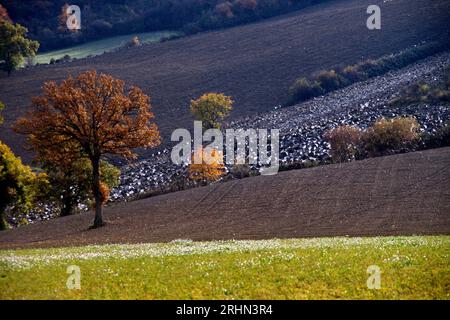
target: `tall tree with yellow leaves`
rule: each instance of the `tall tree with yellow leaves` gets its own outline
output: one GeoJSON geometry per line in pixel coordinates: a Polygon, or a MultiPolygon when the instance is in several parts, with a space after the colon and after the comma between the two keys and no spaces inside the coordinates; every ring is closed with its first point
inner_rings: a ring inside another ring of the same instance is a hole
{"type": "Polygon", "coordinates": [[[233,101],[230,97],[225,95],[221,93],[206,93],[197,99],[191,101],[190,108],[191,112],[197,120],[202,121],[203,128],[206,130],[212,128],[220,129],[223,121],[225,117],[229,115],[232,109],[233,101]]]}
{"type": "MultiPolygon", "coordinates": [[[[0,230],[6,229],[7,225],[5,218],[5,212],[8,206],[14,206],[14,212],[20,212],[29,211],[34,203],[48,186],[47,175],[34,173],[30,167],[23,164],[20,158],[16,157],[9,147],[0,141],[0,230]]],[[[0,101],[0,111],[5,107],[0,101]]],[[[0,114],[0,125],[4,122],[0,114]]]]}

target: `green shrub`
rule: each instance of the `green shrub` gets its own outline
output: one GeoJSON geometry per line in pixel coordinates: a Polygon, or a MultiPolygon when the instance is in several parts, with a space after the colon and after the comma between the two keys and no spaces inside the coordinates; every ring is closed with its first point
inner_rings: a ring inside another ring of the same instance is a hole
{"type": "Polygon", "coordinates": [[[423,148],[428,149],[435,148],[446,147],[450,146],[450,126],[448,123],[447,125],[441,128],[434,133],[426,133],[421,136],[422,144],[423,148]]]}
{"type": "Polygon", "coordinates": [[[34,173],[30,167],[23,164],[20,158],[15,155],[8,146],[0,141],[0,230],[6,229],[7,225],[4,220],[5,212],[8,207],[13,207],[13,214],[28,212],[39,197],[48,186],[47,175],[34,173]]]}
{"type": "Polygon", "coordinates": [[[450,74],[450,68],[446,69],[444,79],[442,84],[436,85],[429,85],[425,83],[421,82],[417,82],[410,86],[403,89],[392,97],[389,102],[390,105],[405,105],[425,103],[442,104],[450,104],[450,80],[449,82],[450,74]]]}
{"type": "Polygon", "coordinates": [[[305,78],[300,78],[295,81],[295,83],[291,86],[289,90],[292,102],[304,101],[317,96],[321,95],[324,91],[323,89],[317,81],[312,82],[305,78]]]}
{"type": "Polygon", "coordinates": [[[316,82],[320,83],[320,87],[324,89],[323,90],[327,92],[335,90],[344,86],[345,84],[345,80],[341,75],[337,74],[335,70],[331,70],[329,71],[323,71],[318,74],[316,78],[316,82]]]}
{"type": "Polygon", "coordinates": [[[341,73],[344,78],[347,79],[348,83],[354,83],[358,81],[362,81],[367,79],[368,77],[366,73],[361,72],[354,66],[348,66],[344,68],[341,73]]]}
{"type": "MultiPolygon", "coordinates": [[[[65,163],[61,162],[57,163],[43,163],[43,167],[46,171],[51,185],[49,189],[49,194],[45,197],[54,203],[58,207],[60,216],[66,216],[74,213],[78,204],[88,204],[90,207],[93,202],[93,196],[91,190],[91,184],[93,179],[92,174],[92,166],[88,160],[84,158],[65,163]]],[[[102,160],[100,164],[100,178],[104,188],[111,189],[118,186],[120,182],[120,169],[107,162],[102,160]]]]}
{"type": "Polygon", "coordinates": [[[421,82],[418,82],[402,90],[397,94],[390,99],[389,102],[390,105],[407,105],[415,103],[424,102],[428,101],[428,96],[430,93],[430,88],[428,85],[421,82]]]}
{"type": "MultiPolygon", "coordinates": [[[[319,95],[344,87],[353,83],[384,74],[392,70],[396,70],[404,67],[418,60],[450,48],[450,44],[447,40],[433,42],[412,47],[395,54],[386,55],[376,60],[370,59],[363,61],[351,66],[348,66],[342,69],[323,71],[309,81],[307,78],[300,78],[291,86],[289,91],[290,95],[288,104],[293,104],[297,102],[306,100],[319,95]],[[316,93],[317,89],[320,93],[316,93]]],[[[443,91],[435,92],[434,96],[440,101],[450,101],[450,95],[447,84],[447,91],[443,91]]],[[[446,79],[446,83],[450,83],[450,74],[446,79]]]]}
{"type": "Polygon", "coordinates": [[[437,89],[432,92],[431,100],[432,98],[431,102],[438,103],[443,102],[441,103],[449,104],[450,102],[450,90],[448,89],[437,89]]]}
{"type": "Polygon", "coordinates": [[[383,69],[379,62],[369,59],[368,60],[361,62],[356,65],[356,69],[361,73],[366,74],[368,78],[377,76],[382,74],[382,69],[383,69]]]}

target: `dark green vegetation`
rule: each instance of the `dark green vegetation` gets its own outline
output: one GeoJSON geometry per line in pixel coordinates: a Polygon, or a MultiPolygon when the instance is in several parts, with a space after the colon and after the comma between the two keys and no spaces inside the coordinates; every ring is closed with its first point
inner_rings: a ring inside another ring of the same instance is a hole
{"type": "Polygon", "coordinates": [[[38,199],[43,194],[43,190],[47,187],[47,180],[45,174],[35,174],[29,166],[23,164],[20,158],[16,157],[9,147],[4,144],[0,141],[0,222],[0,230],[4,230],[7,226],[4,215],[8,207],[12,212],[21,212],[30,210],[38,199]]]}
{"type": "MultiPolygon", "coordinates": [[[[55,210],[59,211],[59,216],[66,216],[75,213],[77,208],[81,204],[88,204],[91,208],[94,202],[91,190],[91,185],[93,180],[92,171],[92,166],[87,159],[83,158],[64,166],[60,166],[50,163],[44,163],[43,167],[47,172],[50,185],[47,191],[46,198],[47,202],[52,203],[55,210]]],[[[120,181],[120,169],[103,160],[100,163],[100,179],[109,190],[118,185],[120,181]]]]}
{"type": "Polygon", "coordinates": [[[19,24],[13,24],[5,20],[0,19],[0,68],[7,72],[9,76],[12,71],[16,69],[24,62],[24,58],[29,57],[33,57],[36,53],[39,47],[39,42],[27,39],[27,29],[19,24]]]}
{"type": "MultiPolygon", "coordinates": [[[[399,53],[387,55],[377,59],[371,59],[346,67],[339,67],[325,71],[321,71],[309,78],[298,78],[289,90],[289,99],[288,104],[290,105],[342,88],[358,81],[362,81],[372,77],[380,76],[390,71],[400,69],[416,61],[450,48],[450,43],[447,38],[440,40],[440,41],[413,47],[400,51],[399,53]]],[[[410,95],[414,92],[421,93],[428,96],[422,98],[423,102],[442,101],[449,101],[448,88],[446,92],[430,92],[426,86],[420,86],[411,88],[411,92],[406,94],[410,95]]]]}
{"type": "Polygon", "coordinates": [[[447,124],[447,125],[443,127],[435,133],[433,134],[423,134],[421,138],[423,144],[425,148],[437,148],[445,146],[450,146],[450,124],[447,124]]]}
{"type": "Polygon", "coordinates": [[[152,0],[148,1],[138,0],[125,1],[121,0],[80,0],[75,3],[81,8],[82,30],[75,33],[68,31],[65,27],[65,21],[62,10],[67,1],[63,0],[50,1],[39,0],[32,3],[21,1],[5,0],[3,5],[7,10],[11,19],[29,28],[32,38],[40,41],[44,50],[55,49],[109,36],[141,32],[168,30],[179,30],[189,34],[196,33],[202,31],[222,28],[255,21],[296,10],[328,0],[212,0],[208,1],[198,0],[152,0]]]}
{"type": "MultiPolygon", "coordinates": [[[[39,196],[41,189],[43,189],[47,182],[45,175],[37,175],[33,173],[30,167],[23,165],[20,158],[16,157],[9,147],[0,141],[0,221],[0,230],[4,230],[7,226],[4,215],[7,208],[12,205],[14,211],[28,210],[32,207],[33,203],[39,196]]],[[[4,104],[0,102],[0,112],[4,109],[4,104]]],[[[3,118],[0,113],[0,125],[3,123],[3,118]]]]}
{"type": "Polygon", "coordinates": [[[393,106],[402,105],[410,105],[433,104],[450,104],[450,67],[445,70],[444,80],[440,84],[429,85],[420,81],[415,83],[412,85],[403,89],[397,94],[392,97],[389,103],[393,106]]]}
{"type": "Polygon", "coordinates": [[[179,241],[167,244],[116,245],[55,249],[0,251],[0,299],[448,299],[448,284],[450,280],[449,252],[449,236],[427,237],[418,237],[335,238],[215,242],[199,243],[188,241],[179,241]],[[66,285],[69,275],[66,270],[71,264],[80,267],[80,289],[69,290],[66,285]],[[369,289],[367,283],[371,283],[369,266],[376,266],[381,273],[379,289],[369,289]]]}

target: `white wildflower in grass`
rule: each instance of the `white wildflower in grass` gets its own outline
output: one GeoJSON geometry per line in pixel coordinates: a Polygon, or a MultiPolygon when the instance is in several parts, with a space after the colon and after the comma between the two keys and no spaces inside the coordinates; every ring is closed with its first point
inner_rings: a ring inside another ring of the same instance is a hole
{"type": "MultiPolygon", "coordinates": [[[[386,246],[427,246],[442,245],[442,241],[431,237],[387,237],[365,238],[336,237],[331,238],[291,239],[251,240],[236,240],[201,242],[195,242],[189,239],[178,239],[168,243],[123,244],[95,245],[81,247],[23,250],[12,250],[0,251],[0,268],[26,269],[39,265],[43,266],[54,263],[62,262],[66,263],[70,261],[114,258],[119,259],[129,259],[143,257],[157,257],[215,253],[248,252],[270,250],[307,249],[346,248],[358,246],[371,246],[381,249],[386,246]]],[[[291,260],[295,255],[280,251],[278,259],[291,260]]],[[[275,257],[263,257],[260,263],[268,263],[275,257]]],[[[254,265],[254,262],[247,262],[254,265]]]]}
{"type": "Polygon", "coordinates": [[[189,239],[175,239],[168,243],[175,244],[184,245],[188,245],[193,243],[193,240],[189,239]]]}
{"type": "Polygon", "coordinates": [[[250,299],[319,299],[332,298],[383,299],[387,298],[404,299],[446,299],[450,298],[446,279],[450,273],[450,236],[413,236],[409,237],[389,237],[355,238],[348,237],[297,239],[243,240],[197,242],[187,239],[180,239],[167,243],[97,245],[82,247],[0,251],[0,299],[53,298],[64,299],[250,299]],[[66,268],[71,265],[79,265],[82,273],[82,290],[74,292],[63,285],[67,282],[66,268]],[[378,265],[382,273],[382,290],[368,290],[366,269],[369,265],[378,265]]]}

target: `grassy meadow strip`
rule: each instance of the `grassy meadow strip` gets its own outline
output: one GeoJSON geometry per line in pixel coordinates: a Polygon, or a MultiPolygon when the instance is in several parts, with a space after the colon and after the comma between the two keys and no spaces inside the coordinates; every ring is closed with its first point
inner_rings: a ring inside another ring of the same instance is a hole
{"type": "Polygon", "coordinates": [[[193,242],[189,240],[177,240],[169,243],[90,246],[83,247],[0,251],[0,299],[326,299],[450,299],[450,236],[414,236],[413,237],[333,238],[296,239],[278,240],[193,242]],[[369,289],[367,283],[372,274],[367,272],[370,265],[380,269],[380,289],[369,289]],[[69,289],[68,282],[71,276],[70,265],[80,269],[80,289],[69,289]]]}
{"type": "Polygon", "coordinates": [[[45,52],[37,55],[33,60],[34,63],[45,64],[50,63],[51,60],[57,60],[62,58],[67,55],[71,58],[80,59],[90,56],[95,56],[118,49],[135,36],[139,38],[140,43],[145,44],[157,42],[164,38],[174,36],[178,36],[179,32],[167,31],[162,31],[160,32],[151,32],[117,36],[80,44],[75,46],[62,49],[45,52]]]}

